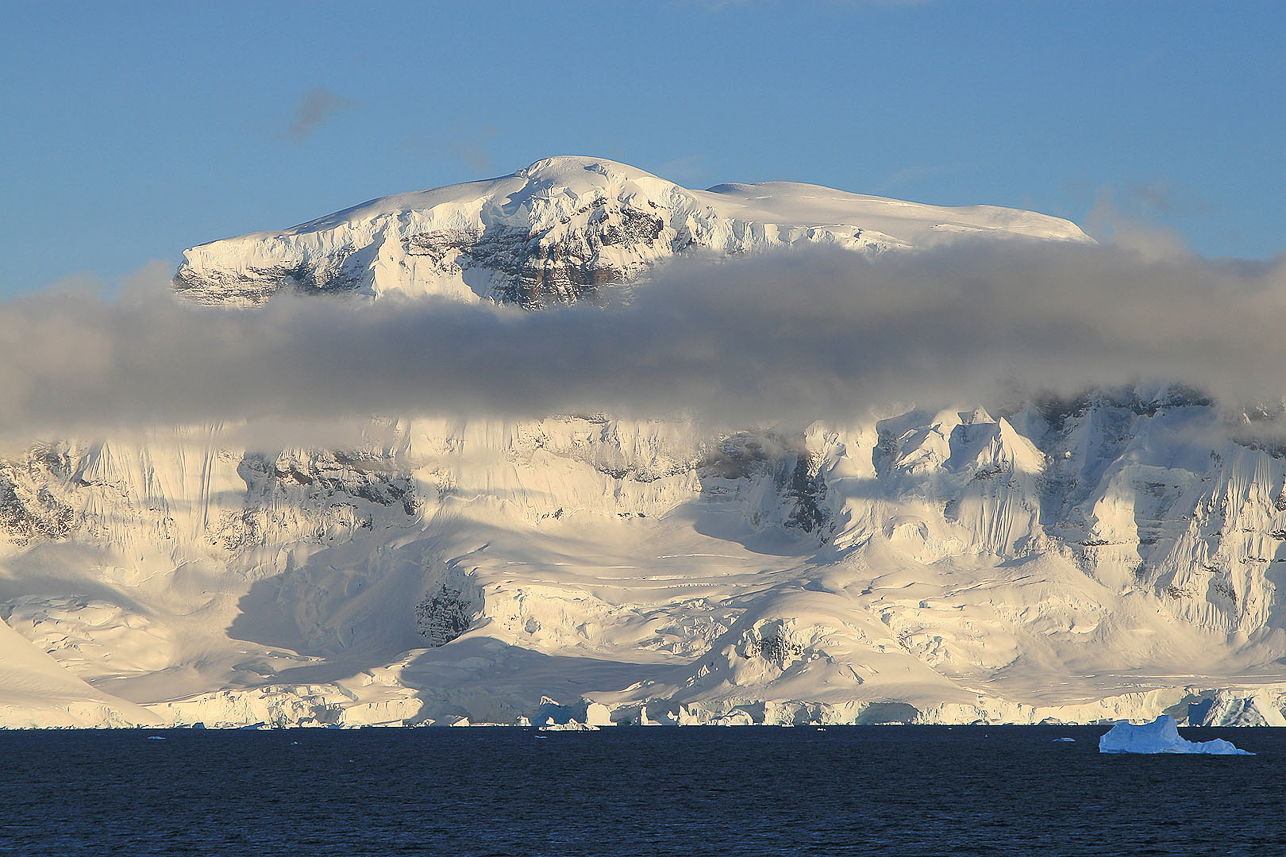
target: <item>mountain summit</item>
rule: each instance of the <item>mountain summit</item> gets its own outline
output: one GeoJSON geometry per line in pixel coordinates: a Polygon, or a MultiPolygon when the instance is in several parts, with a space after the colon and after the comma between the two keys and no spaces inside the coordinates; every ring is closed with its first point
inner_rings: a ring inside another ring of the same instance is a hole
{"type": "Polygon", "coordinates": [[[797,183],[722,184],[704,191],[686,189],[639,169],[605,159],[567,156],[543,159],[509,176],[376,199],[292,228],[218,241],[187,250],[174,282],[178,294],[201,304],[259,305],[282,289],[309,292],[355,292],[375,298],[388,293],[445,295],[461,300],[489,299],[536,307],[595,298],[605,287],[635,279],[661,260],[702,252],[728,256],[812,243],[836,246],[863,253],[926,247],[966,235],[1015,236],[1073,241],[1089,240],[1074,224],[1054,217],[988,206],[948,208],[897,201],[797,183]]]}

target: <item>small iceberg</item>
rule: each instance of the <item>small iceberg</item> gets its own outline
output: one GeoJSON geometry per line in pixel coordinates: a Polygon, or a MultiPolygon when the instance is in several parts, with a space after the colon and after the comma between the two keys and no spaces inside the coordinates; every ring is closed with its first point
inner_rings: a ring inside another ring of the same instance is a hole
{"type": "Polygon", "coordinates": [[[571,720],[565,723],[557,723],[553,722],[553,718],[549,718],[548,723],[537,728],[542,732],[551,731],[600,731],[600,727],[592,724],[584,724],[575,720],[571,720]]]}
{"type": "Polygon", "coordinates": [[[1153,722],[1141,725],[1134,725],[1124,721],[1119,722],[1099,739],[1099,753],[1118,754],[1126,753],[1137,754],[1162,754],[1255,755],[1238,748],[1230,742],[1220,739],[1204,742],[1191,742],[1184,739],[1177,733],[1177,725],[1173,718],[1167,715],[1161,715],[1153,722]]]}

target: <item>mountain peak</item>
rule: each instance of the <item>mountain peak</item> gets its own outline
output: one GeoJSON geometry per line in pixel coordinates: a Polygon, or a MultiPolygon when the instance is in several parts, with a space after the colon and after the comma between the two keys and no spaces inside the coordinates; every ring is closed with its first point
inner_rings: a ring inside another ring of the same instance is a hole
{"type": "Polygon", "coordinates": [[[515,172],[513,176],[537,180],[572,180],[587,173],[609,179],[619,177],[634,178],[639,177],[662,181],[659,177],[627,164],[603,158],[579,155],[561,155],[539,159],[526,167],[515,172]]]}

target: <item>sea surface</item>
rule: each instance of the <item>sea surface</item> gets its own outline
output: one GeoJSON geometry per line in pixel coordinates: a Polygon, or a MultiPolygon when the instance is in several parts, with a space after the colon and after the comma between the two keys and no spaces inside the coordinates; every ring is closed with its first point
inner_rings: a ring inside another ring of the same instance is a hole
{"type": "Polygon", "coordinates": [[[1258,754],[1252,757],[1099,755],[1096,741],[1107,727],[627,728],[573,734],[512,728],[225,731],[0,732],[0,854],[25,855],[597,855],[1286,855],[1286,729],[1184,729],[1190,741],[1222,737],[1258,754]]]}

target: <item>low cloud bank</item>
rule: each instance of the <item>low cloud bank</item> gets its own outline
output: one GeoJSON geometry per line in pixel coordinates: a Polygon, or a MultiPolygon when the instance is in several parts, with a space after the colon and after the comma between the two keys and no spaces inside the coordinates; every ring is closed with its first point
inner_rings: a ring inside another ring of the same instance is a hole
{"type": "Polygon", "coordinates": [[[988,403],[1019,390],[1070,394],[1095,385],[1181,381],[1227,402],[1280,401],[1286,389],[1286,257],[1269,262],[1205,260],[1180,253],[1154,259],[1126,249],[1016,241],[958,243],[930,251],[867,259],[842,251],[814,249],[719,264],[674,263],[634,291],[630,302],[605,308],[577,307],[540,312],[438,301],[365,303],[327,298],[286,297],[257,310],[200,309],[178,304],[168,294],[169,271],[155,263],[124,284],[114,299],[86,289],[55,290],[0,306],[0,432],[11,436],[222,420],[330,420],[376,413],[526,416],[575,411],[658,417],[683,412],[721,423],[770,420],[844,419],[886,402],[988,403]]]}

